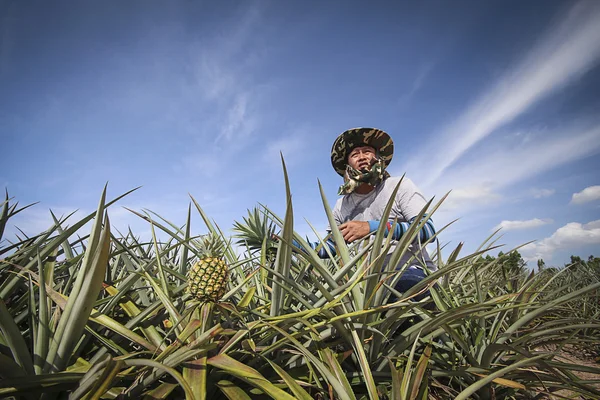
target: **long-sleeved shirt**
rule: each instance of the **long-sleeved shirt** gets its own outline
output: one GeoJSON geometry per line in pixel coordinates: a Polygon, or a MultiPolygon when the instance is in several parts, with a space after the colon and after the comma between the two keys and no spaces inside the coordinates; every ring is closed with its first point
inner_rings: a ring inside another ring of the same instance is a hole
{"type": "MultiPolygon", "coordinates": [[[[394,190],[400,181],[400,177],[389,177],[380,183],[374,190],[367,194],[352,193],[339,198],[333,210],[333,215],[338,226],[349,221],[368,221],[371,233],[375,233],[380,224],[383,213],[394,190]]],[[[386,235],[388,234],[395,219],[396,224],[392,233],[392,245],[390,249],[390,254],[395,248],[398,240],[407,232],[409,227],[415,220],[427,202],[414,183],[409,179],[404,177],[396,195],[387,223],[386,235]]],[[[422,228],[414,241],[410,245],[408,250],[400,261],[398,266],[402,266],[415,254],[417,259],[411,261],[411,266],[420,267],[423,262],[430,269],[435,269],[425,248],[419,244],[425,242],[435,234],[435,229],[430,219],[422,228]]],[[[335,254],[334,242],[330,240],[326,242],[331,252],[335,254]]],[[[324,248],[320,248],[319,257],[325,258],[329,256],[324,248]]],[[[311,243],[311,247],[316,248],[317,243],[311,243]]]]}

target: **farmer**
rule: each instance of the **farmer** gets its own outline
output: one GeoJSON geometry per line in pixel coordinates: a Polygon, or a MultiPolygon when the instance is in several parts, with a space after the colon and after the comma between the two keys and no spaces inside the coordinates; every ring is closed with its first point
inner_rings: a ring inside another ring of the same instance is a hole
{"type": "MultiPolygon", "coordinates": [[[[331,161],[334,169],[344,179],[344,183],[340,186],[338,194],[344,196],[338,199],[333,210],[333,215],[345,241],[351,243],[366,236],[375,234],[381,223],[386,224],[386,237],[393,228],[391,246],[386,264],[397,243],[413,223],[427,202],[414,183],[409,178],[403,178],[396,195],[388,220],[381,221],[384,210],[401,178],[390,176],[386,169],[393,157],[393,142],[390,136],[382,130],[371,128],[354,128],[341,133],[334,142],[331,153],[331,161]]],[[[394,288],[400,292],[404,292],[425,278],[424,265],[430,270],[436,270],[423,244],[436,233],[432,221],[428,219],[395,268],[399,269],[409,262],[410,264],[394,288]]],[[[334,242],[330,240],[326,242],[331,252],[335,254],[334,242]]],[[[318,253],[321,258],[328,257],[326,250],[322,247],[318,253]]],[[[317,243],[311,243],[311,247],[317,248],[317,243]]]]}

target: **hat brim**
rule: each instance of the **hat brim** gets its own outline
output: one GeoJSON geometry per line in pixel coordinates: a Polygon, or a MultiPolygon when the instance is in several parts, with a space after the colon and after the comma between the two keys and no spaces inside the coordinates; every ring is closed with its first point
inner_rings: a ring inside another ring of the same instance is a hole
{"type": "Polygon", "coordinates": [[[345,172],[347,164],[347,158],[352,149],[362,146],[369,146],[374,148],[387,168],[393,157],[393,140],[385,131],[374,128],[354,128],[345,131],[338,136],[334,142],[331,152],[331,158],[332,166],[339,175],[343,176],[345,172]]]}

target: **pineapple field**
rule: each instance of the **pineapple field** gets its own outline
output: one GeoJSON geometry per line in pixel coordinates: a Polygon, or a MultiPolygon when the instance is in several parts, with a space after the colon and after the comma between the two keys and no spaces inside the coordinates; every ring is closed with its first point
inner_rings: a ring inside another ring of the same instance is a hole
{"type": "Polygon", "coordinates": [[[600,399],[600,366],[592,360],[600,355],[600,270],[581,264],[559,270],[547,269],[536,272],[510,266],[503,257],[485,257],[499,246],[494,234],[473,254],[462,254],[460,244],[456,249],[437,248],[433,257],[438,269],[405,293],[396,292],[394,284],[407,266],[395,266],[426,221],[444,201],[430,202],[385,262],[392,244],[384,232],[385,223],[372,238],[347,245],[336,226],[322,187],[323,214],[329,221],[338,255],[323,260],[295,230],[291,192],[284,164],[286,207],[284,216],[275,215],[267,206],[258,205],[225,230],[215,224],[192,196],[186,222],[171,222],[151,212],[129,210],[150,224],[152,240],[142,241],[131,230],[123,235],[110,229],[111,207],[130,192],[109,201],[103,191],[96,212],[78,221],[54,217],[54,226],[34,236],[18,235],[16,239],[1,237],[12,216],[28,212],[29,205],[21,208],[7,194],[0,211],[0,398],[25,399],[394,399],[600,399]],[[588,355],[592,362],[584,363],[564,356],[566,351],[588,355]],[[191,226],[191,213],[200,213],[204,226],[191,226]]]}

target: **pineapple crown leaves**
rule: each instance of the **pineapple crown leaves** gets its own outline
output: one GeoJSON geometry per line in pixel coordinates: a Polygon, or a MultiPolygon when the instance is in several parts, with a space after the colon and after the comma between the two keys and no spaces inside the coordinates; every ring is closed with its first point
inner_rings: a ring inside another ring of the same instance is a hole
{"type": "Polygon", "coordinates": [[[214,233],[210,233],[205,235],[194,241],[198,250],[198,254],[201,258],[210,257],[222,258],[224,254],[226,249],[230,245],[231,239],[227,243],[224,238],[214,233]]]}
{"type": "Polygon", "coordinates": [[[276,224],[270,219],[266,213],[257,207],[248,211],[248,216],[243,218],[243,222],[235,221],[233,230],[237,233],[233,236],[238,239],[236,243],[242,245],[246,245],[253,250],[261,250],[265,238],[267,241],[267,248],[274,247],[274,238],[276,231],[276,224]]]}

